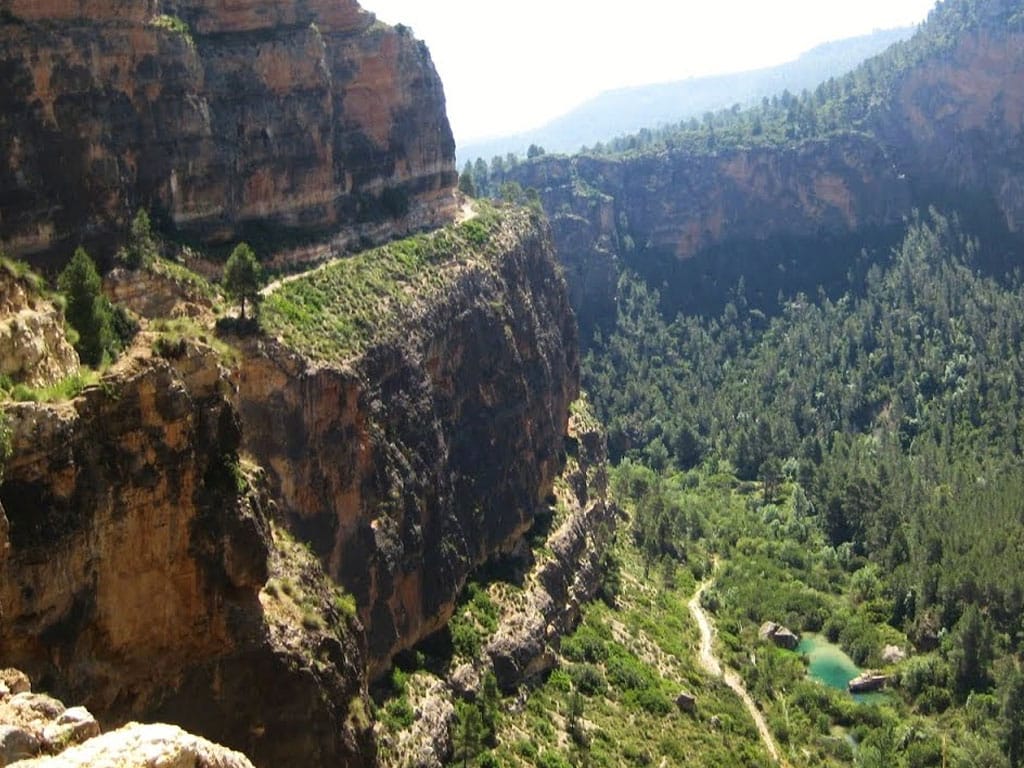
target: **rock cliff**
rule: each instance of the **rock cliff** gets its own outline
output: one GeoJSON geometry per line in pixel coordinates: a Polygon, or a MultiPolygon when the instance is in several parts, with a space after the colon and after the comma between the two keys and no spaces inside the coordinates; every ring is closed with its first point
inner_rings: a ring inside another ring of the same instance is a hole
{"type": "MultiPolygon", "coordinates": [[[[171,722],[244,753],[258,765],[372,765],[376,760],[367,682],[387,668],[393,656],[445,625],[468,574],[479,564],[518,545],[548,502],[564,462],[569,405],[579,393],[575,323],[544,223],[530,212],[483,207],[465,223],[384,246],[272,286],[264,300],[264,331],[237,339],[234,351],[181,337],[181,325],[146,321],[131,350],[105,377],[69,402],[5,404],[14,449],[0,484],[0,644],[4,659],[28,671],[43,689],[85,703],[106,728],[135,719],[171,722]],[[327,284],[330,302],[315,291],[327,284]]],[[[144,273],[112,283],[146,311],[178,310],[182,302],[153,303],[138,286],[160,286],[187,299],[196,286],[144,273]]]]}
{"type": "Polygon", "coordinates": [[[1020,233],[1024,227],[1024,60],[1020,53],[1024,44],[1024,33],[1017,22],[1013,30],[1000,23],[962,33],[949,47],[907,69],[896,82],[886,108],[877,118],[877,131],[889,146],[898,149],[898,161],[913,187],[917,200],[947,205],[971,214],[977,208],[994,212],[1008,232],[1020,233]]]}
{"type": "Polygon", "coordinates": [[[516,544],[549,494],[561,464],[569,407],[579,391],[576,329],[561,277],[557,274],[547,230],[525,212],[488,212],[458,227],[420,238],[413,246],[442,256],[384,289],[377,271],[390,257],[384,251],[367,254],[362,263],[346,260],[279,288],[287,297],[276,311],[270,296],[265,313],[291,319],[306,312],[303,300],[321,284],[347,286],[354,298],[324,293],[333,306],[310,300],[325,315],[354,316],[350,301],[367,301],[368,316],[355,318],[376,328],[349,351],[317,352],[320,341],[333,343],[338,338],[319,320],[307,332],[282,321],[276,334],[285,341],[255,342],[240,370],[238,398],[245,450],[267,469],[280,508],[298,537],[310,543],[334,579],[355,595],[367,632],[371,675],[386,669],[392,656],[445,625],[468,572],[493,554],[516,544]],[[362,291],[382,291],[368,301],[362,291]]]}
{"type": "Polygon", "coordinates": [[[248,753],[261,764],[361,764],[374,754],[365,714],[365,679],[360,627],[341,614],[325,585],[317,588],[315,560],[307,564],[270,529],[268,500],[258,494],[238,463],[239,422],[226,397],[227,375],[210,348],[186,343],[173,360],[136,356],[72,402],[60,404],[12,404],[4,408],[14,439],[0,492],[4,539],[0,544],[0,646],[5,660],[27,670],[42,689],[86,703],[106,727],[132,719],[169,720],[248,753]],[[286,621],[289,603],[271,585],[287,577],[292,595],[308,595],[309,620],[286,621]]]}
{"type": "Polygon", "coordinates": [[[0,264],[0,375],[6,376],[14,383],[21,383],[31,387],[48,387],[76,372],[80,366],[78,356],[66,337],[62,313],[46,296],[39,283],[27,275],[19,275],[13,265],[0,264]]]}
{"type": "Polygon", "coordinates": [[[0,244],[14,255],[42,255],[125,228],[133,209],[147,206],[164,225],[191,239],[216,243],[244,237],[278,247],[297,241],[334,241],[332,248],[437,225],[451,218],[454,204],[454,143],[445,113],[443,91],[426,48],[405,30],[380,24],[352,0],[286,0],[282,2],[207,0],[3,0],[0,4],[0,72],[6,85],[0,99],[0,143],[7,161],[0,169],[0,244]]]}
{"type": "Polygon", "coordinates": [[[458,737],[454,730],[456,699],[475,700],[481,695],[484,677],[493,672],[497,684],[508,693],[518,690],[520,705],[527,694],[522,688],[554,666],[561,639],[578,625],[583,605],[596,598],[605,582],[608,552],[621,510],[607,497],[607,453],[604,429],[592,417],[585,397],[573,404],[566,441],[566,462],[554,485],[553,501],[530,533],[533,550],[525,543],[495,568],[506,575],[513,574],[512,581],[498,579],[482,587],[501,612],[494,629],[481,643],[480,652],[473,658],[453,656],[440,676],[422,669],[413,673],[414,682],[406,686],[414,716],[411,725],[395,733],[379,725],[382,765],[394,768],[417,766],[431,767],[447,765],[458,737]]]}
{"type": "MultiPolygon", "coordinates": [[[[679,310],[719,312],[743,276],[751,305],[774,309],[777,294],[845,286],[845,275],[864,249],[882,257],[911,211],[932,205],[961,214],[969,230],[985,234],[985,243],[1018,242],[1024,219],[1024,66],[1020,54],[1024,33],[1010,3],[990,2],[977,12],[993,18],[957,19],[955,7],[940,8],[911,44],[866,66],[846,87],[848,93],[871,88],[862,105],[848,107],[844,120],[807,138],[768,142],[754,138],[723,140],[705,149],[653,149],[616,156],[539,157],[515,166],[503,177],[538,190],[549,215],[585,340],[593,327],[613,318],[617,266],[633,268],[659,289],[669,315],[679,310]]],[[[999,271],[1008,268],[991,252],[987,257],[999,271]]]]}
{"type": "Polygon", "coordinates": [[[899,223],[910,208],[910,188],[876,140],[853,133],[786,147],[739,147],[701,156],[678,150],[622,158],[580,157],[543,158],[519,165],[511,172],[522,186],[538,189],[545,209],[551,216],[557,251],[565,269],[584,340],[595,326],[613,316],[619,266],[628,266],[652,278],[657,286],[668,277],[697,282],[703,274],[678,276],[679,265],[699,258],[701,267],[689,271],[711,274],[714,281],[730,267],[723,252],[735,247],[762,254],[765,262],[778,255],[764,245],[781,239],[811,241],[885,229],[899,223]]]}

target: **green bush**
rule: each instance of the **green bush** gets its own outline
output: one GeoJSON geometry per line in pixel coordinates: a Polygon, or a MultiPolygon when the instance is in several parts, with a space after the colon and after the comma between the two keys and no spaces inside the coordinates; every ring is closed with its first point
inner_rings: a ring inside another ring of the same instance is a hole
{"type": "Polygon", "coordinates": [[[477,631],[471,622],[462,617],[452,619],[449,625],[453,648],[457,656],[468,658],[473,658],[479,654],[482,646],[482,642],[477,631]]]}
{"type": "Polygon", "coordinates": [[[649,669],[634,657],[623,654],[617,654],[607,660],[606,669],[609,683],[617,689],[623,691],[637,691],[647,689],[656,684],[652,674],[649,669]]]}
{"type": "Polygon", "coordinates": [[[561,650],[563,656],[571,661],[579,662],[602,663],[608,656],[608,651],[604,640],[600,637],[588,626],[582,626],[574,635],[567,637],[562,641],[561,650]]]}
{"type": "Polygon", "coordinates": [[[569,667],[569,675],[574,685],[579,692],[587,696],[593,696],[603,693],[607,684],[604,676],[599,668],[591,664],[576,664],[569,667]]]}
{"type": "Polygon", "coordinates": [[[538,768],[571,768],[569,762],[559,753],[552,750],[547,750],[541,753],[537,761],[538,768]]]}
{"type": "Polygon", "coordinates": [[[66,318],[79,337],[74,346],[83,363],[95,367],[101,365],[106,357],[116,351],[116,338],[113,330],[112,307],[101,291],[101,279],[94,262],[83,248],[78,248],[69,263],[59,275],[58,286],[67,299],[66,318]]]}

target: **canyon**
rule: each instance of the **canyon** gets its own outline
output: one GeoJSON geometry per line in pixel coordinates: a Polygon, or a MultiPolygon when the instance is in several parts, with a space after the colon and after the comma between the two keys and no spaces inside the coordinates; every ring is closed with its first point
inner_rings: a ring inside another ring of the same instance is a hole
{"type": "MultiPolygon", "coordinates": [[[[776,294],[837,288],[866,248],[870,259],[884,259],[908,217],[931,206],[958,210],[968,230],[985,231],[993,252],[1020,241],[1024,176],[1020,152],[1024,119],[1024,66],[1019,55],[1024,36],[997,2],[987,12],[996,16],[954,33],[926,26],[891,64],[884,55],[860,67],[878,92],[864,109],[858,108],[836,129],[802,138],[764,142],[751,135],[739,140],[724,139],[700,151],[671,145],[614,154],[544,155],[519,162],[498,179],[536,190],[552,224],[584,343],[614,320],[617,278],[622,269],[632,269],[662,291],[662,305],[669,315],[682,310],[719,313],[741,277],[756,271],[759,280],[746,283],[747,300],[767,313],[776,309],[776,294]],[[889,80],[881,80],[887,67],[892,67],[889,80]]],[[[993,255],[995,270],[1010,268],[993,255]]]]}

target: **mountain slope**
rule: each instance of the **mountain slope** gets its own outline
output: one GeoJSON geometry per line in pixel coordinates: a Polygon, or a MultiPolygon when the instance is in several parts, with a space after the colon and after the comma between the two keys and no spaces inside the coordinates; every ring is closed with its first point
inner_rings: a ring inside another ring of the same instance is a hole
{"type": "Polygon", "coordinates": [[[534,130],[511,136],[467,142],[457,147],[459,165],[479,157],[489,161],[495,155],[504,157],[508,152],[525,155],[529,145],[536,144],[553,153],[573,153],[583,147],[646,128],[654,128],[692,118],[737,104],[745,106],[788,90],[794,93],[813,88],[832,77],[839,77],[894,43],[912,36],[913,28],[906,27],[875,32],[871,34],[823,44],[803,54],[793,61],[763,69],[613,90],[603,93],[556,119],[534,130]]]}
{"type": "Polygon", "coordinates": [[[942,4],[912,40],[900,43],[846,75],[798,97],[786,95],[748,110],[719,112],[698,126],[679,125],[614,141],[604,152],[526,160],[486,180],[493,194],[508,180],[537,190],[550,216],[586,340],[593,325],[611,317],[615,278],[593,280],[592,274],[607,275],[609,263],[630,266],[660,288],[665,310],[719,311],[742,276],[746,278],[749,300],[764,311],[776,310],[779,292],[839,290],[864,250],[878,259],[900,238],[902,219],[914,209],[933,205],[957,210],[971,228],[985,232],[982,265],[1001,270],[1011,265],[1007,249],[1019,240],[1024,211],[1022,144],[1024,140],[1024,64],[1019,55],[1024,36],[1018,3],[961,1],[942,4]]]}

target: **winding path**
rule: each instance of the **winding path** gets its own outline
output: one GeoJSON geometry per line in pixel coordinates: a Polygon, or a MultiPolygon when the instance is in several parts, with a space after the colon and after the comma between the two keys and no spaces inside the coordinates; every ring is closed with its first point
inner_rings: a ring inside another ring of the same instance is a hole
{"type": "Polygon", "coordinates": [[[689,611],[697,622],[700,630],[699,663],[712,676],[722,678],[728,687],[742,700],[753,719],[762,740],[772,759],[777,763],[788,768],[789,764],[785,759],[780,757],[780,752],[773,736],[762,714],[746,689],[739,675],[733,670],[726,668],[723,675],[723,667],[719,659],[715,656],[713,647],[714,629],[711,621],[701,605],[701,598],[713,581],[709,578],[700,584],[688,604],[689,611]]]}

